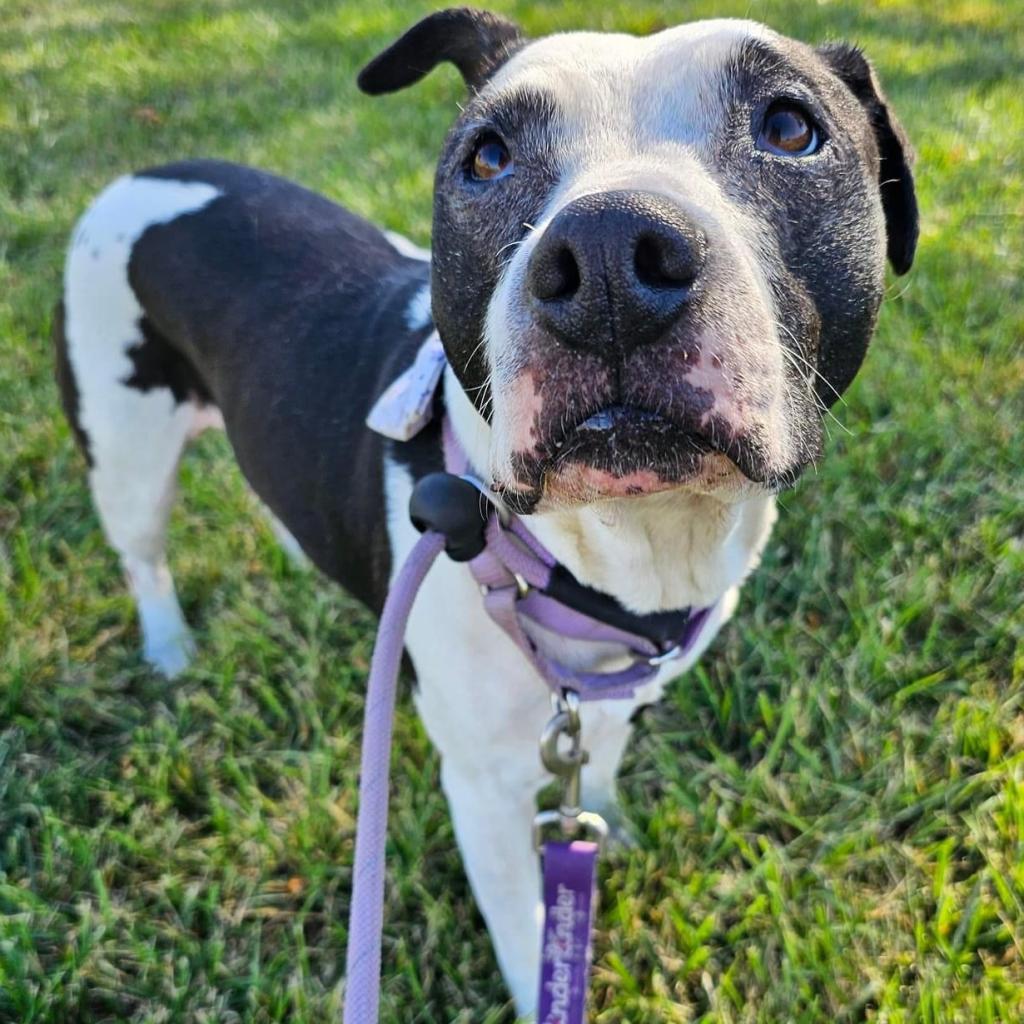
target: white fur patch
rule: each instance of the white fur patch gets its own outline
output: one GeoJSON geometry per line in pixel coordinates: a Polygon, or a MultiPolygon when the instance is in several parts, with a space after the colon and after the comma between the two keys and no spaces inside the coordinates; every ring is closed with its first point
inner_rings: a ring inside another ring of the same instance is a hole
{"type": "Polygon", "coordinates": [[[81,219],[72,238],[65,274],[65,338],[79,396],[78,414],[94,462],[89,476],[94,499],[107,538],[119,554],[138,606],[146,659],[168,677],[179,673],[188,662],[192,647],[164,555],[166,524],[175,490],[177,463],[187,441],[205,428],[221,425],[217,409],[176,402],[168,387],[142,391],[124,384],[134,367],[126,351],[141,340],[139,324],[143,311],[131,288],[127,274],[132,247],[147,228],[201,209],[221,193],[208,184],[123,176],[105,190],[81,219]]]}
{"type": "Polygon", "coordinates": [[[552,35],[533,42],[514,55],[492,78],[486,91],[498,93],[513,88],[535,89],[554,98],[568,139],[585,145],[590,159],[614,163],[619,155],[634,154],[664,141],[698,145],[720,105],[717,89],[723,64],[741,43],[753,39],[771,41],[780,38],[763,24],[740,19],[714,19],[676,26],[645,37],[608,33],[574,32],[552,35]]]}
{"type": "MultiPolygon", "coordinates": [[[[138,322],[143,312],[128,282],[128,266],[133,245],[147,228],[202,209],[221,193],[209,184],[124,176],[104,190],[80,220],[73,235],[65,270],[65,329],[69,359],[79,390],[79,417],[90,439],[115,433],[125,425],[120,418],[113,422],[109,394],[112,383],[123,381],[134,369],[125,351],[140,340],[138,322]]],[[[132,390],[133,395],[164,407],[167,416],[174,416],[174,401],[169,391],[144,393],[132,390]]]]}
{"type": "Polygon", "coordinates": [[[429,262],[431,255],[430,250],[419,246],[403,235],[397,232],[387,230],[383,233],[391,245],[402,255],[408,258],[429,262]]]}
{"type": "Polygon", "coordinates": [[[411,330],[416,331],[426,327],[432,322],[431,301],[431,292],[429,284],[417,291],[406,310],[405,315],[406,326],[411,330]]]}

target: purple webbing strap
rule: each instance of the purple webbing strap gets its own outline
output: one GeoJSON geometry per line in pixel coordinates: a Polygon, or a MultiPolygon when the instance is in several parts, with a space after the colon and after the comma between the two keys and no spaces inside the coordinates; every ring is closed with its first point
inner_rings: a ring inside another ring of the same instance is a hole
{"type": "Polygon", "coordinates": [[[583,1024],[585,1017],[595,896],[597,843],[577,841],[568,843],[550,841],[544,845],[544,899],[545,917],[542,935],[540,983],[537,1024],[583,1024]]]}
{"type": "MultiPolygon", "coordinates": [[[[479,565],[499,566],[507,579],[518,573],[532,587],[543,589],[549,585],[555,560],[531,537],[532,544],[528,544],[518,533],[502,528],[496,513],[491,513],[485,532],[486,546],[480,555],[469,564],[475,574],[479,565]]],[[[519,532],[524,529],[519,524],[519,532]]]]}
{"type": "Polygon", "coordinates": [[[360,791],[346,962],[346,988],[343,1024],[372,1024],[378,1020],[385,875],[385,858],[389,789],[390,752],[398,673],[404,645],[405,627],[416,595],[425,576],[446,543],[443,535],[426,532],[416,543],[392,585],[382,613],[373,654],[366,697],[361,760],[360,791]]]}
{"type": "MultiPolygon", "coordinates": [[[[542,653],[523,628],[518,609],[519,599],[514,585],[492,588],[483,599],[485,609],[494,622],[508,635],[524,654],[544,681],[558,694],[567,689],[574,690],[583,701],[599,699],[625,699],[632,696],[637,686],[652,679],[657,670],[645,660],[637,660],[622,670],[603,672],[587,672],[567,667],[542,653]]],[[[557,631],[557,621],[546,621],[540,624],[549,629],[557,631]]]]}

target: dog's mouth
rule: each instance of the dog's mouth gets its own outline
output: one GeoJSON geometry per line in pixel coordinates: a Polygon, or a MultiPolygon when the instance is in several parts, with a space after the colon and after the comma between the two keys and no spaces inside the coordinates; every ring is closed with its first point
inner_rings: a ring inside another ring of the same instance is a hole
{"type": "Polygon", "coordinates": [[[713,436],[678,423],[654,411],[626,405],[613,405],[597,411],[569,430],[549,447],[551,463],[585,462],[597,464],[616,463],[647,465],[660,462],[667,450],[678,451],[688,455],[701,455],[720,450],[713,436]]]}
{"type": "Polygon", "coordinates": [[[681,422],[656,411],[631,405],[613,404],[588,413],[557,435],[544,440],[531,452],[514,456],[514,485],[501,489],[505,498],[518,512],[532,511],[544,495],[560,503],[588,501],[616,497],[632,497],[673,489],[702,479],[710,486],[738,473],[752,481],[752,462],[737,443],[710,420],[705,423],[681,422]]]}

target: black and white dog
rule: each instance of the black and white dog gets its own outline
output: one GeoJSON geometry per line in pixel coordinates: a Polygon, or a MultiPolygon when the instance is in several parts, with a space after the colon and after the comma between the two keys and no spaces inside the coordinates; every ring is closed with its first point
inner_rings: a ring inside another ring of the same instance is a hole
{"type": "MultiPolygon", "coordinates": [[[[863,55],[844,43],[814,49],[750,22],[723,20],[683,25],[649,37],[571,32],[529,42],[511,21],[462,8],[429,15],[363,69],[359,86],[373,95],[410,86],[443,60],[458,65],[471,95],[444,143],[436,175],[432,256],[294,184],[258,171],[219,162],[189,161],[121,177],[100,195],[74,232],[56,327],[58,374],[67,411],[87,457],[96,507],[137,599],[146,659],[169,676],[186,667],[191,647],[165,558],[165,529],[181,450],[204,428],[223,425],[246,478],[272,513],[281,538],[374,609],[380,610],[391,576],[418,537],[405,512],[415,480],[442,467],[440,415],[407,443],[387,441],[364,426],[370,407],[436,327],[448,359],[439,403],[475,470],[577,578],[637,613],[715,606],[708,628],[685,660],[665,667],[634,699],[585,705],[584,805],[603,811],[614,806],[616,772],[636,706],[656,700],[668,679],[691,666],[735,606],[740,585],[758,561],[775,519],[775,495],[822,453],[822,415],[852,381],[866,351],[882,298],[886,257],[902,274],[915,254],[917,215],[907,144],[863,55]]],[[[521,653],[487,616],[466,567],[442,559],[430,573],[405,639],[418,678],[417,706],[442,757],[442,780],[469,875],[518,1008],[533,1008],[539,955],[537,858],[530,844],[536,792],[547,782],[536,744],[550,713],[549,694],[521,653]]],[[[605,650],[538,634],[577,666],[600,667],[605,650]]]]}

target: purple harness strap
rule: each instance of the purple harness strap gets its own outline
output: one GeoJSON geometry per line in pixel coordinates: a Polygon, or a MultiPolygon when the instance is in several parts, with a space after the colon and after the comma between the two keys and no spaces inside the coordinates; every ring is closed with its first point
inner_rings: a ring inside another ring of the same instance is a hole
{"type": "MultiPolygon", "coordinates": [[[[636,687],[651,680],[665,662],[681,657],[692,647],[713,606],[691,612],[681,634],[667,650],[660,649],[649,638],[617,628],[565,605],[545,594],[557,561],[516,516],[509,516],[504,527],[497,511],[491,511],[486,528],[486,547],[468,566],[482,591],[485,610],[513,641],[556,695],[572,689],[582,700],[632,698],[636,687]],[[566,638],[618,645],[632,659],[630,665],[617,671],[592,673],[570,669],[544,654],[531,638],[523,623],[524,618],[545,630],[566,638]]],[[[464,476],[469,463],[446,418],[442,427],[447,471],[464,476]]]]}
{"type": "Polygon", "coordinates": [[[700,609],[690,614],[682,633],[668,651],[660,650],[651,640],[594,619],[559,602],[542,592],[548,585],[555,560],[515,517],[507,528],[502,526],[495,512],[487,525],[487,544],[483,552],[468,564],[481,588],[486,611],[520,649],[543,679],[557,695],[568,689],[578,693],[581,700],[630,698],[638,685],[651,681],[665,662],[679,658],[691,648],[712,609],[700,609]],[[522,619],[563,637],[617,645],[632,659],[627,667],[611,672],[584,672],[566,667],[543,653],[530,637],[522,619]]]}

